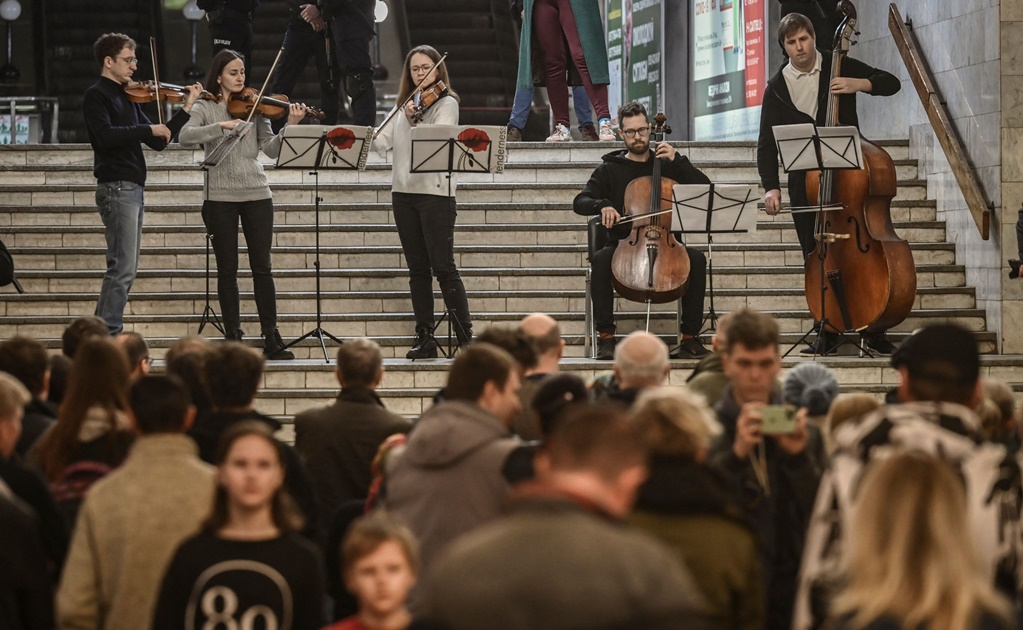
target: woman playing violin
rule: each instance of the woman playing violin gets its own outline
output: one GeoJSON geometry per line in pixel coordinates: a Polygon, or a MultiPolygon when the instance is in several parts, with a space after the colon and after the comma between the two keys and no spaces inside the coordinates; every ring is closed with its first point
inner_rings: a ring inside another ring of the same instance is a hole
{"type": "Polygon", "coordinates": [[[424,45],[413,48],[406,57],[399,86],[398,103],[408,102],[403,111],[380,129],[375,140],[375,149],[383,153],[392,148],[392,203],[394,218],[409,271],[410,292],[416,324],[416,339],[406,358],[431,358],[437,356],[437,345],[431,334],[434,324],[432,275],[437,278],[446,306],[454,315],[453,325],[460,346],[470,343],[472,338],[472,323],[464,286],[455,263],[453,249],[456,209],[454,176],[450,181],[444,173],[411,173],[411,129],[421,124],[457,125],[459,115],[458,96],[449,86],[445,92],[435,91],[430,95],[438,98],[409,98],[418,84],[420,91],[441,84],[451,86],[445,64],[437,64],[442,57],[434,48],[424,45]]]}
{"type": "MultiPolygon", "coordinates": [[[[282,137],[273,134],[268,120],[258,113],[252,119],[256,125],[217,166],[207,171],[202,216],[213,245],[217,266],[218,295],[224,322],[226,339],[240,341],[244,335],[240,325],[239,290],[237,280],[238,256],[238,224],[240,219],[247,245],[256,303],[264,344],[264,354],[271,359],[291,359],[295,356],[285,347],[277,327],[276,297],[271,262],[271,245],[273,237],[273,202],[267,178],[257,157],[260,151],[270,157],[278,157],[282,137]]],[[[203,86],[219,100],[201,100],[192,108],[191,117],[179,135],[182,145],[202,145],[207,156],[243,121],[231,115],[227,107],[229,99],[245,89],[244,57],[232,50],[222,50],[214,56],[203,86]]],[[[305,117],[306,105],[290,104],[287,124],[297,124],[305,117]]]]}

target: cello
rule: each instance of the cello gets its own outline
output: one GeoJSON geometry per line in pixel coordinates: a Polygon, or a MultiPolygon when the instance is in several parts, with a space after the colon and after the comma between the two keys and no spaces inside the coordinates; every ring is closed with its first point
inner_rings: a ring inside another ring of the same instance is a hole
{"type": "MultiPolygon", "coordinates": [[[[897,191],[896,169],[890,155],[876,144],[861,138],[862,168],[808,172],[806,178],[807,197],[811,205],[835,205],[836,209],[818,212],[816,231],[816,247],[805,260],[805,293],[809,309],[816,321],[823,321],[830,332],[882,332],[902,322],[908,315],[914,303],[916,291],[916,271],[909,243],[894,232],[889,207],[897,191]]],[[[841,66],[855,34],[856,12],[850,0],[841,0],[837,9],[845,16],[835,36],[831,74],[831,80],[841,76],[841,66]]],[[[839,95],[828,91],[826,126],[839,125],[839,95]]]]}
{"type": "MultiPolygon", "coordinates": [[[[627,222],[629,215],[638,215],[631,221],[635,224],[629,237],[620,241],[612,257],[612,284],[621,296],[632,301],[651,303],[663,303],[675,301],[685,294],[689,282],[690,262],[685,246],[677,241],[671,231],[671,210],[673,206],[673,187],[678,182],[661,176],[661,159],[652,155],[654,161],[652,175],[636,178],[626,187],[623,214],[627,222]]],[[[656,154],[654,142],[662,142],[666,133],[670,133],[664,114],[659,112],[654,118],[655,123],[651,137],[651,147],[656,154]]]]}

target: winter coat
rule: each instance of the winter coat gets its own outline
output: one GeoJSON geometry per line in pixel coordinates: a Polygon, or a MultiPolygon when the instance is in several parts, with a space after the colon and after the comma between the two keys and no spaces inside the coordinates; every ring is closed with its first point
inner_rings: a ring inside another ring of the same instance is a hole
{"type": "MultiPolygon", "coordinates": [[[[594,0],[570,0],[577,31],[584,52],[587,70],[594,85],[608,85],[610,81],[605,36],[598,2],[594,0]]],[[[539,46],[532,30],[534,0],[524,0],[524,14],[520,40],[517,88],[531,88],[537,85],[543,85],[542,54],[537,54],[539,46]]],[[[581,81],[569,80],[571,85],[580,85],[581,81]]],[[[569,62],[570,72],[575,65],[569,62]]]]}
{"type": "Polygon", "coordinates": [[[520,442],[498,418],[473,403],[462,401],[445,401],[430,408],[413,427],[404,449],[393,454],[387,464],[386,481],[386,507],[409,526],[419,541],[421,564],[427,575],[438,556],[451,542],[466,533],[495,519],[502,514],[509,486],[502,475],[502,467],[509,454],[520,442]]]}
{"type": "Polygon", "coordinates": [[[371,464],[382,442],[395,433],[407,433],[411,426],[410,422],[386,409],[378,396],[371,390],[364,388],[344,388],[332,405],[305,411],[295,416],[295,448],[307,467],[315,489],[322,519],[328,519],[343,502],[367,497],[371,481],[371,464]]]}
{"type": "Polygon", "coordinates": [[[650,475],[639,491],[630,524],[652,535],[672,547],[688,569],[699,578],[698,585],[706,601],[705,613],[714,628],[754,630],[764,629],[765,615],[764,589],[757,537],[737,500],[732,479],[716,469],[680,458],[653,457],[650,463],[650,475]]]}
{"type": "MultiPolygon", "coordinates": [[[[769,493],[759,483],[750,458],[738,459],[732,451],[740,409],[728,385],[714,409],[724,431],[712,444],[710,460],[734,476],[741,506],[752,521],[761,543],[764,576],[767,586],[768,617],[767,628],[787,628],[790,622],[805,534],[822,473],[827,461],[822,439],[817,428],[808,424],[809,439],[806,449],[797,455],[788,455],[771,437],[765,437],[764,443],[769,493]]],[[[780,393],[774,391],[769,404],[782,404],[780,393]]]]}
{"type": "Polygon", "coordinates": [[[199,460],[195,443],[183,435],[161,434],[139,437],[122,467],[93,485],[83,503],[57,598],[59,626],[66,630],[80,629],[128,630],[148,627],[166,568],[179,544],[197,531],[211,509],[216,482],[213,468],[199,460]]]}
{"type": "Polygon", "coordinates": [[[662,543],[621,523],[589,501],[548,485],[534,484],[518,492],[509,516],[461,538],[437,563],[426,583],[426,618],[450,630],[509,630],[527,627],[531,630],[560,630],[626,628],[688,630],[699,616],[702,598],[692,576],[662,543]]]}

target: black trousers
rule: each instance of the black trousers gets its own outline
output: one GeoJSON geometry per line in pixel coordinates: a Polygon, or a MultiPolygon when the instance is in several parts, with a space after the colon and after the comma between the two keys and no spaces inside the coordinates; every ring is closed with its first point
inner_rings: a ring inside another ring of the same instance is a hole
{"type": "MultiPolygon", "coordinates": [[[[617,240],[594,254],[591,261],[591,294],[595,327],[598,332],[614,333],[616,329],[613,307],[614,293],[611,268],[612,258],[617,247],[617,240]]],[[[687,335],[698,335],[701,328],[706,290],[707,259],[704,253],[688,247],[691,267],[687,292],[681,299],[682,311],[681,333],[687,335]]]]}
{"type": "Polygon", "coordinates": [[[446,307],[452,311],[456,320],[455,329],[461,339],[471,333],[472,324],[465,289],[454,260],[453,250],[456,202],[454,197],[394,192],[392,196],[393,214],[409,273],[409,284],[413,309],[417,327],[434,327],[433,277],[437,278],[446,307]]]}
{"type": "Polygon", "coordinates": [[[239,289],[237,280],[238,262],[238,225],[240,219],[247,246],[250,266],[252,271],[256,306],[262,332],[277,327],[276,295],[271,262],[271,248],[273,236],[273,204],[271,198],[257,201],[233,202],[205,201],[202,210],[202,217],[212,241],[217,267],[217,291],[226,331],[233,331],[240,327],[239,289]]]}
{"type": "Polygon", "coordinates": [[[253,38],[252,13],[243,14],[229,9],[225,9],[209,22],[209,29],[212,40],[212,51],[213,55],[224,49],[230,49],[243,55],[246,72],[246,82],[252,80],[253,67],[251,62],[253,38]]]}
{"type": "MultiPolygon", "coordinates": [[[[804,259],[816,248],[815,229],[817,214],[813,212],[806,212],[802,213],[796,213],[792,215],[798,240],[803,254],[804,259]]],[[[788,190],[791,206],[806,207],[809,203],[806,191],[806,173],[800,172],[790,173],[788,180],[788,190]]]]}
{"type": "Polygon", "coordinates": [[[351,101],[354,125],[375,126],[377,105],[375,87],[373,83],[373,65],[369,50],[369,44],[374,34],[371,16],[367,16],[353,3],[345,3],[333,17],[331,28],[334,39],[336,60],[342,71],[345,83],[345,90],[351,101]]]}
{"type": "MultiPolygon", "coordinates": [[[[284,49],[277,67],[272,93],[291,96],[295,86],[311,57],[315,61],[320,88],[320,107],[325,115],[325,119],[319,124],[334,125],[337,121],[339,102],[339,93],[337,85],[331,76],[331,62],[327,57],[325,34],[308,29],[289,27],[284,36],[284,49]]],[[[287,121],[286,116],[271,122],[274,132],[278,133],[287,121]]]]}

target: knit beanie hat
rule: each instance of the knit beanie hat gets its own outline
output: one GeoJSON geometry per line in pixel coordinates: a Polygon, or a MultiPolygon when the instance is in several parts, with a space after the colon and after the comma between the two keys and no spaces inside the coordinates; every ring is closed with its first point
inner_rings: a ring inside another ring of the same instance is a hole
{"type": "Polygon", "coordinates": [[[815,362],[805,362],[798,365],[787,373],[783,383],[783,398],[786,403],[807,408],[810,416],[818,416],[826,414],[839,392],[839,386],[832,370],[823,364],[815,362]]]}

